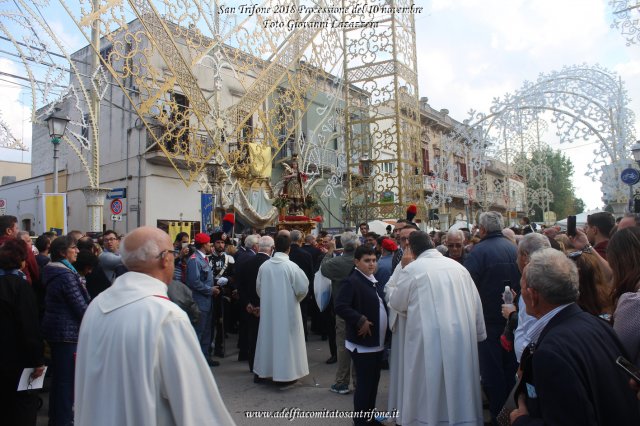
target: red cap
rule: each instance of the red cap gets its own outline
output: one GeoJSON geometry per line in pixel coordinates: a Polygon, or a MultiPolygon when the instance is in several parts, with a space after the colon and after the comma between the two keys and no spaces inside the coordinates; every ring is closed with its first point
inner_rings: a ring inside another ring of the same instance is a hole
{"type": "Polygon", "coordinates": [[[411,213],[415,215],[417,212],[417,206],[413,204],[410,204],[407,209],[407,213],[411,213]]]}
{"type": "Polygon", "coordinates": [[[204,233],[199,233],[195,235],[195,243],[198,244],[205,244],[210,242],[211,240],[208,234],[204,233]]]}
{"type": "Polygon", "coordinates": [[[382,242],[382,246],[385,250],[390,251],[392,252],[397,250],[398,248],[397,244],[392,240],[388,238],[384,238],[382,242]]]}
{"type": "Polygon", "coordinates": [[[235,220],[234,214],[232,213],[228,213],[223,217],[223,221],[226,222],[228,222],[232,224],[234,224],[235,220]]]}

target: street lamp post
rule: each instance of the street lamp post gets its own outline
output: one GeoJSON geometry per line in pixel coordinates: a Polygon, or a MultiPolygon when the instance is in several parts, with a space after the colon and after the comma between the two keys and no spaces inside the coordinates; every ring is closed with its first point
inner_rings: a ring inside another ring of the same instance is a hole
{"type": "Polygon", "coordinates": [[[59,190],[58,181],[58,147],[65,132],[67,125],[70,120],[67,116],[62,115],[60,111],[56,111],[49,116],[49,117],[45,119],[48,125],[49,133],[54,150],[53,151],[53,192],[57,194],[59,190]]]}
{"type": "MultiPolygon", "coordinates": [[[[640,166],[640,140],[630,147],[634,160],[640,166]]],[[[630,189],[629,208],[629,212],[634,212],[636,202],[633,191],[633,185],[629,185],[630,189]]]]}

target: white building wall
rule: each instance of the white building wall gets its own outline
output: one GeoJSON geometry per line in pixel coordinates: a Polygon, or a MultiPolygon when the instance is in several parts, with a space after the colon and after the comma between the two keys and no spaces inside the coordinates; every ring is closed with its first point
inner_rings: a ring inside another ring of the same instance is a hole
{"type": "Polygon", "coordinates": [[[143,211],[146,225],[156,226],[157,220],[176,220],[181,219],[187,221],[201,221],[200,197],[199,186],[196,182],[188,187],[179,179],[171,177],[166,177],[153,175],[147,178],[145,184],[145,190],[149,196],[145,197],[146,201],[143,211]]]}
{"type": "Polygon", "coordinates": [[[29,220],[31,224],[31,229],[38,234],[44,232],[41,214],[41,198],[40,194],[44,191],[45,185],[45,176],[24,180],[1,186],[0,189],[0,198],[6,199],[6,207],[5,214],[18,217],[18,225],[22,228],[25,220],[29,220]]]}

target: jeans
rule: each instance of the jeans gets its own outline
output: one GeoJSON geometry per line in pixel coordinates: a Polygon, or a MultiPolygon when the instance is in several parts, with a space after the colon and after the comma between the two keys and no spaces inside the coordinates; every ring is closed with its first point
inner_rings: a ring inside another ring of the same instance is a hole
{"type": "Polygon", "coordinates": [[[74,380],[75,360],[75,356],[77,349],[77,343],[57,342],[49,342],[51,349],[51,366],[53,374],[49,399],[49,426],[64,426],[73,425],[74,380]]]}
{"type": "Polygon", "coordinates": [[[509,352],[503,349],[500,343],[500,336],[504,329],[504,325],[494,324],[486,324],[487,338],[485,341],[478,343],[479,362],[482,385],[489,401],[489,405],[493,423],[496,424],[496,417],[500,412],[511,390],[515,384],[515,375],[517,368],[517,362],[513,351],[509,352]]]}

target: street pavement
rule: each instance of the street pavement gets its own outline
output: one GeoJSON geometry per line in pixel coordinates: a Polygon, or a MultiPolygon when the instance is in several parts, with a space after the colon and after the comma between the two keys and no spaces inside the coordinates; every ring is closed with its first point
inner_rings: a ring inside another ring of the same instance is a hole
{"type": "MultiPolygon", "coordinates": [[[[306,346],[310,374],[302,378],[295,385],[285,388],[272,384],[257,384],[253,382],[253,376],[246,361],[238,362],[237,335],[229,333],[226,345],[228,355],[224,358],[213,358],[220,362],[220,366],[211,368],[222,397],[230,413],[238,426],[272,425],[335,425],[340,426],[352,425],[352,420],[344,418],[340,419],[336,418],[312,419],[305,418],[292,420],[280,418],[248,418],[245,411],[267,411],[272,412],[290,408],[304,410],[336,410],[349,411],[353,410],[353,392],[346,395],[335,394],[329,390],[335,379],[336,364],[328,365],[324,362],[330,357],[328,342],[322,341],[318,335],[310,335],[306,346]]],[[[377,407],[386,411],[389,377],[388,371],[382,371],[377,400],[377,407]]],[[[43,405],[39,411],[38,426],[47,426],[48,393],[42,393],[43,405]]],[[[202,425],[208,425],[206,419],[202,419],[202,425]]],[[[393,420],[387,424],[394,425],[393,420]]]]}
{"type": "MultiPolygon", "coordinates": [[[[226,343],[228,353],[225,358],[215,358],[221,365],[211,368],[219,390],[228,410],[238,426],[273,425],[328,425],[345,426],[354,424],[348,418],[322,418],[318,419],[298,418],[291,420],[283,418],[249,418],[245,412],[250,411],[263,411],[272,412],[287,409],[294,409],[317,411],[330,410],[353,411],[353,391],[346,395],[335,394],[329,390],[335,379],[336,364],[328,365],[324,362],[330,357],[328,342],[320,340],[320,336],[311,334],[306,344],[310,375],[302,378],[295,385],[285,388],[272,384],[257,384],[253,382],[253,374],[249,372],[248,363],[244,361],[238,362],[237,334],[229,334],[226,343]]],[[[387,406],[389,371],[383,369],[379,383],[376,408],[384,412],[387,406]]],[[[37,426],[47,426],[48,393],[42,393],[43,405],[38,414],[37,426]]],[[[387,420],[386,424],[395,425],[393,418],[387,420]]],[[[202,419],[202,426],[209,424],[206,419],[202,419]]],[[[489,418],[489,412],[485,409],[485,420],[489,418]]]]}
{"type": "MultiPolygon", "coordinates": [[[[224,401],[228,409],[238,426],[261,425],[281,425],[286,424],[297,425],[352,425],[351,419],[298,419],[291,421],[283,419],[266,419],[248,418],[245,414],[246,410],[274,411],[290,408],[304,410],[338,410],[349,411],[353,410],[353,393],[342,395],[334,393],[329,390],[334,381],[337,364],[328,365],[324,362],[330,357],[328,342],[315,335],[311,335],[306,345],[310,374],[291,387],[286,389],[272,384],[255,384],[246,362],[237,362],[237,349],[233,350],[232,354],[223,359],[216,358],[222,365],[213,368],[214,375],[224,401]]],[[[378,389],[377,406],[386,411],[389,379],[388,371],[383,371],[378,389]]],[[[227,348],[235,347],[235,335],[230,335],[232,342],[228,341],[227,348]]]]}

